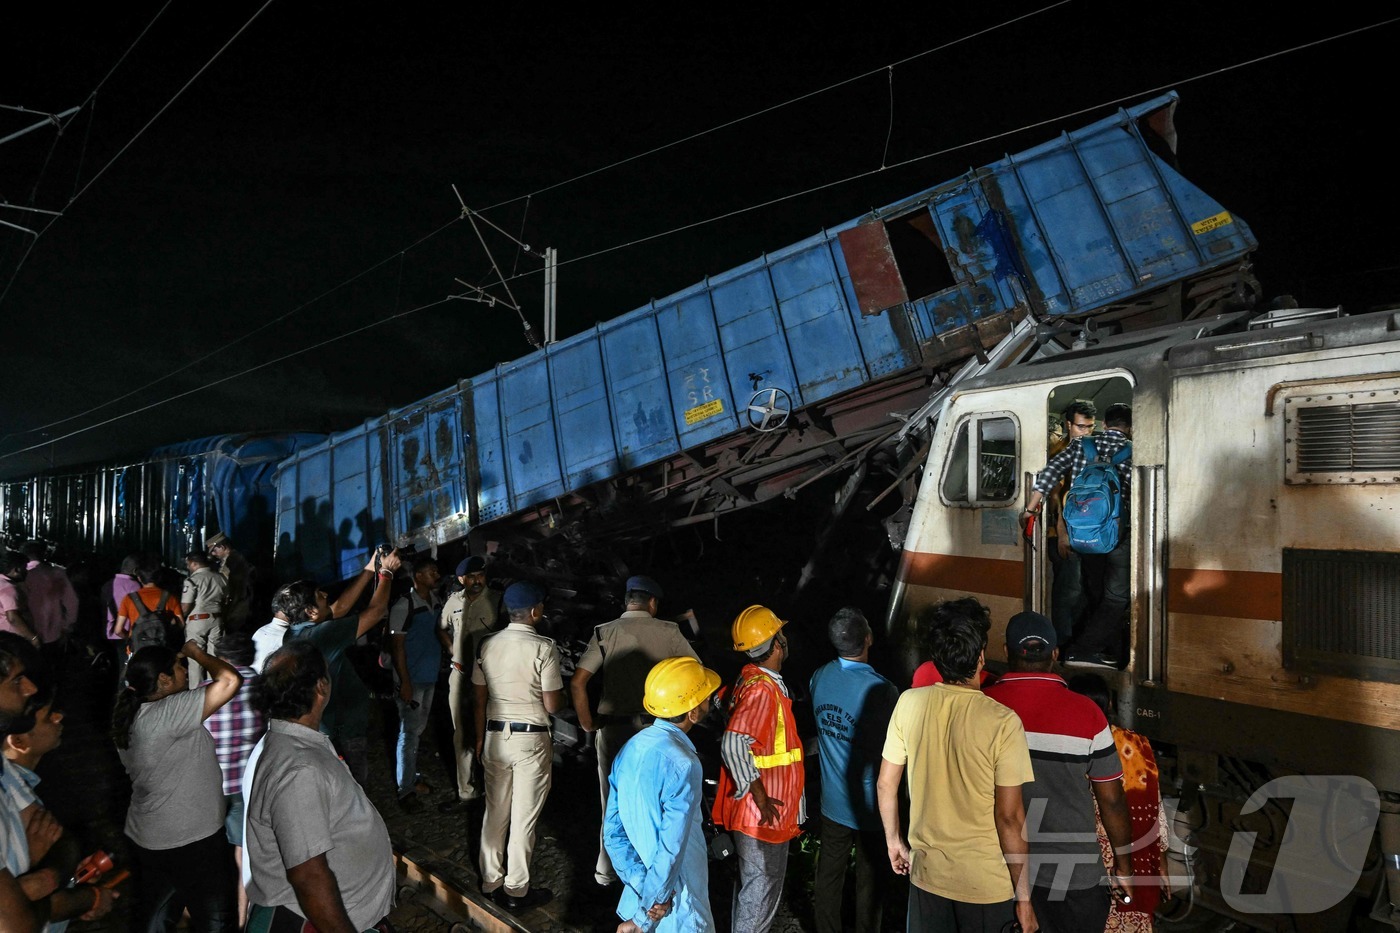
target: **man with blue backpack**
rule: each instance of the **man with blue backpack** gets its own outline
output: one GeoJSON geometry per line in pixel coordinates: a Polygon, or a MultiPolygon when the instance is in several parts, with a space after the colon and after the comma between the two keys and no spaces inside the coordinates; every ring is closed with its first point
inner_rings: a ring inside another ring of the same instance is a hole
{"type": "Polygon", "coordinates": [[[1080,556],[1085,582],[1095,606],[1079,637],[1061,653],[1065,663],[1117,668],[1125,658],[1124,621],[1130,598],[1130,562],[1129,505],[1130,499],[1132,414],[1130,405],[1119,403],[1109,406],[1104,417],[1104,433],[1077,438],[1050,460],[1037,476],[1023,518],[1034,518],[1047,495],[1068,475],[1069,482],[1062,513],[1071,548],[1080,556]]]}

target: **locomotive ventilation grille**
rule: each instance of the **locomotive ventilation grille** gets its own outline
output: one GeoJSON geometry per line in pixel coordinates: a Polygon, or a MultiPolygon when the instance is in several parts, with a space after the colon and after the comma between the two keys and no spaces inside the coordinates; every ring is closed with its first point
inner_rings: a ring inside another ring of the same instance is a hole
{"type": "Polygon", "coordinates": [[[1289,483],[1400,483],[1400,389],[1387,391],[1369,391],[1298,397],[1288,400],[1287,428],[1288,458],[1286,477],[1289,483]]]}
{"type": "Polygon", "coordinates": [[[1400,553],[1296,549],[1288,548],[1283,551],[1283,609],[1285,666],[1294,670],[1400,683],[1400,553]]]}

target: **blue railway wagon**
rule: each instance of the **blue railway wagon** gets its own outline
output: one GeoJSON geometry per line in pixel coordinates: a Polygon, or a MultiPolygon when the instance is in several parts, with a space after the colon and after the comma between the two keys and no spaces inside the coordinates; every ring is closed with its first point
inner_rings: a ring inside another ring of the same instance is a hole
{"type": "MultiPolygon", "coordinates": [[[[1140,316],[1149,323],[1203,313],[1240,296],[1255,241],[1246,224],[1178,173],[1155,149],[1174,137],[1175,92],[1139,105],[746,263],[328,440],[285,465],[280,480],[281,541],[310,561],[301,536],[321,526],[303,517],[325,512],[338,523],[372,527],[396,543],[445,543],[481,525],[764,424],[754,406],[795,411],[847,395],[899,374],[938,371],[981,349],[980,326],[1031,314],[1043,320],[1140,316]],[[365,478],[343,487],[329,480],[347,455],[359,465],[364,448],[365,478]],[[353,503],[333,501],[343,488],[352,490],[353,503]],[[1191,289],[1166,288],[1190,280],[1191,289]]],[[[317,543],[311,573],[342,576],[365,557],[375,535],[361,535],[337,559],[317,543]]]]}
{"type": "Polygon", "coordinates": [[[177,567],[185,554],[216,530],[223,530],[251,556],[270,542],[276,488],[273,474],[282,461],[297,449],[325,440],[321,434],[236,435],[213,436],[156,448],[142,460],[81,468],[0,484],[0,517],[6,537],[42,539],[72,553],[92,553],[116,558],[132,551],[153,551],[177,567]]]}
{"type": "Polygon", "coordinates": [[[279,578],[286,580],[311,575],[326,581],[350,577],[375,545],[387,540],[384,509],[383,417],[332,435],[323,444],[299,452],[283,460],[277,475],[277,539],[275,563],[279,578]]]}

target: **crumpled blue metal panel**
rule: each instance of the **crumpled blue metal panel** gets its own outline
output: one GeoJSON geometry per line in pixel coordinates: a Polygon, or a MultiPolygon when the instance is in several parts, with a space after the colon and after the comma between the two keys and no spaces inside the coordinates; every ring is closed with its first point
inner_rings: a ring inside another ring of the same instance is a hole
{"type": "Polygon", "coordinates": [[[1149,149],[1139,130],[1137,121],[1149,118],[1169,123],[1178,96],[1171,92],[996,163],[976,173],[989,198],[1004,204],[1038,311],[1049,314],[1084,314],[1248,254],[1258,245],[1247,225],[1178,173],[1149,149]]]}
{"type": "Polygon", "coordinates": [[[263,549],[275,523],[276,471],[286,457],[326,439],[321,434],[294,433],[258,436],[242,435],[218,435],[160,447],[151,452],[149,463],[163,464],[163,507],[168,525],[163,534],[165,560],[178,563],[187,551],[203,545],[203,539],[215,527],[227,534],[252,559],[263,549]]]}
{"type": "Polygon", "coordinates": [[[470,526],[467,512],[462,407],[462,396],[456,386],[392,413],[385,420],[386,461],[393,544],[416,547],[443,543],[465,535],[470,526]]]}
{"type": "Polygon", "coordinates": [[[901,333],[906,331],[908,322],[904,319],[902,307],[878,314],[862,314],[843,250],[833,243],[831,247],[833,260],[839,280],[844,307],[854,322],[854,332],[871,378],[876,379],[915,364],[918,360],[917,348],[908,340],[901,340],[901,333]]]}

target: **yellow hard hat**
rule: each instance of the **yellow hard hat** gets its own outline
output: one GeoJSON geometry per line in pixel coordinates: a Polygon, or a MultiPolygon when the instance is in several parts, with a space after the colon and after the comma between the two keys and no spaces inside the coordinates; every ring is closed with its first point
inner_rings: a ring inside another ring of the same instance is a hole
{"type": "Polygon", "coordinates": [[[721,680],[717,673],[704,667],[693,657],[682,656],[664,659],[653,666],[645,681],[643,705],[646,711],[653,716],[668,718],[682,715],[697,707],[719,687],[721,680]]]}
{"type": "Polygon", "coordinates": [[[742,611],[733,621],[732,632],[734,651],[748,651],[773,638],[787,622],[780,619],[769,609],[760,605],[753,605],[742,611]]]}

